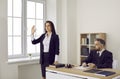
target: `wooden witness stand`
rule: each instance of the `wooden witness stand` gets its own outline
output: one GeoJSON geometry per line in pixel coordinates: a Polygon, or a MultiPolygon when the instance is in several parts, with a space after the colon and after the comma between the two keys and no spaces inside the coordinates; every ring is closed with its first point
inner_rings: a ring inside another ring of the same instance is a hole
{"type": "Polygon", "coordinates": [[[66,67],[58,68],[53,67],[49,66],[51,67],[47,67],[47,72],[46,70],[47,75],[46,73],[47,79],[67,79],[65,78],[74,79],[120,79],[120,77],[118,78],[114,78],[120,76],[120,71],[112,69],[101,69],[103,70],[116,72],[116,74],[108,76],[105,76],[97,75],[94,73],[92,73],[84,72],[84,70],[73,68],[75,67],[71,68],[64,68],[66,67]],[[66,75],[66,73],[68,77],[64,76],[66,77],[62,76],[61,77],[63,78],[58,78],[59,74],[66,75]],[[50,75],[48,75],[52,72],[54,74],[50,75]]]}

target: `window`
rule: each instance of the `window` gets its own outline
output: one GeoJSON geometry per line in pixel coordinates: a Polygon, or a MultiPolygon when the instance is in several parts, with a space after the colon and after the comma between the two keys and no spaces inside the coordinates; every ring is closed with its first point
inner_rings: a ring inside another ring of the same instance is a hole
{"type": "Polygon", "coordinates": [[[40,49],[39,44],[37,46],[33,46],[31,43],[31,28],[34,24],[35,25],[37,29],[36,32],[35,36],[37,37],[41,36],[39,35],[43,33],[43,4],[41,3],[37,3],[29,1],[27,1],[27,52],[30,53],[35,53],[35,52],[39,53],[40,50],[39,47],[40,49]]]}
{"type": "Polygon", "coordinates": [[[31,29],[33,25],[35,25],[37,30],[36,29],[35,38],[37,38],[43,33],[44,29],[44,23],[43,25],[44,19],[44,1],[40,0],[8,0],[8,56],[9,58],[18,57],[25,57],[30,53],[34,56],[39,55],[40,49],[40,48],[39,44],[35,45],[32,45],[31,40],[31,29]]]}
{"type": "Polygon", "coordinates": [[[21,21],[22,15],[21,17],[22,13],[21,7],[22,3],[21,0],[8,0],[8,53],[9,51],[8,55],[20,55],[21,53],[21,49],[22,51],[21,46],[21,21]]]}

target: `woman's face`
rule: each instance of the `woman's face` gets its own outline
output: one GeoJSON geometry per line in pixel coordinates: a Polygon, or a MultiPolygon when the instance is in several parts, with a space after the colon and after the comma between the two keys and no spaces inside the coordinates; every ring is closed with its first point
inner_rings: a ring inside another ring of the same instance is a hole
{"type": "Polygon", "coordinates": [[[45,26],[45,28],[47,32],[51,32],[51,27],[50,23],[46,23],[45,26]]]}

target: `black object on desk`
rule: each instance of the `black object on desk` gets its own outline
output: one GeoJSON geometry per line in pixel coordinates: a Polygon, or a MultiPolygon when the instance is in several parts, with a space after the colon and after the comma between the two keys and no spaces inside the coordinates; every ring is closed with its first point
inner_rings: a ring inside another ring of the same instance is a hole
{"type": "Polygon", "coordinates": [[[58,64],[54,64],[52,65],[56,67],[54,68],[58,68],[65,67],[65,64],[59,63],[58,64]]]}

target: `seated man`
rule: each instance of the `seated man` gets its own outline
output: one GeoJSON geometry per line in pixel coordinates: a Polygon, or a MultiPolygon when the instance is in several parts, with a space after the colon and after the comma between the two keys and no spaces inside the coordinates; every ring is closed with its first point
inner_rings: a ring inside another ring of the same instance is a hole
{"type": "Polygon", "coordinates": [[[92,50],[86,60],[83,61],[82,66],[84,67],[88,65],[90,68],[112,68],[113,56],[111,52],[105,49],[105,41],[102,39],[96,39],[94,43],[95,45],[95,50],[92,50]]]}

